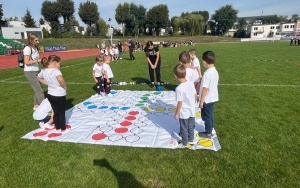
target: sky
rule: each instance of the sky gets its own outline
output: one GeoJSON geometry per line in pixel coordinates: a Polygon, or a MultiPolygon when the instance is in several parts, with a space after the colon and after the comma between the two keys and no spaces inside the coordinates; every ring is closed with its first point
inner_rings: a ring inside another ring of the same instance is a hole
{"type": "MultiPolygon", "coordinates": [[[[129,1],[119,0],[90,0],[98,5],[98,9],[100,13],[100,17],[108,23],[108,19],[112,17],[111,25],[116,28],[118,25],[114,18],[116,8],[118,4],[126,2],[144,6],[147,10],[151,8],[156,5],[163,4],[167,4],[169,11],[169,16],[170,20],[173,16],[180,16],[182,12],[203,11],[208,11],[210,16],[217,10],[223,6],[228,4],[233,6],[233,8],[239,10],[238,17],[256,16],[267,15],[274,15],[274,14],[286,16],[289,18],[294,14],[300,15],[300,0],[217,0],[219,1],[189,0],[186,1],[182,0],[133,0],[129,1]]],[[[0,0],[0,4],[3,4],[4,17],[7,18],[16,16],[20,20],[25,14],[27,7],[30,12],[37,24],[38,24],[40,18],[42,17],[40,13],[41,7],[43,0],[0,0]]],[[[75,17],[79,22],[81,26],[86,26],[80,19],[78,15],[78,10],[80,2],[86,2],[86,0],[73,0],[75,4],[75,17]]]]}

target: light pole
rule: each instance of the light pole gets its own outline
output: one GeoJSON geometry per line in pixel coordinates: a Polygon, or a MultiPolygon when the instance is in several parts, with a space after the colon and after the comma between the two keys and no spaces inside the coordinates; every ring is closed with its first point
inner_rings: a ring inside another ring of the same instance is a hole
{"type": "Polygon", "coordinates": [[[111,25],[111,18],[108,19],[110,27],[109,29],[110,37],[110,43],[112,47],[112,35],[113,33],[111,25]]]}

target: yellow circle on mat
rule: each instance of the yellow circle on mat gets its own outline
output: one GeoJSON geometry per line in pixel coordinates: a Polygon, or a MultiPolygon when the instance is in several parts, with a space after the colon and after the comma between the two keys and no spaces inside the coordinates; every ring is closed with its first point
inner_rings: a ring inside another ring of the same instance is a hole
{"type": "Polygon", "coordinates": [[[162,111],[160,112],[165,111],[165,108],[163,107],[157,107],[156,110],[158,111],[162,111]]]}
{"type": "Polygon", "coordinates": [[[169,111],[174,112],[176,112],[176,108],[172,107],[173,108],[169,108],[169,111]]]}
{"type": "Polygon", "coordinates": [[[201,117],[201,112],[196,112],[195,115],[195,117],[201,117]]]}
{"type": "Polygon", "coordinates": [[[205,147],[209,147],[213,146],[213,142],[211,140],[207,139],[201,139],[196,143],[199,145],[205,147]]]}
{"type": "Polygon", "coordinates": [[[148,112],[152,111],[152,109],[151,108],[147,106],[147,107],[144,108],[144,110],[148,112]]]}

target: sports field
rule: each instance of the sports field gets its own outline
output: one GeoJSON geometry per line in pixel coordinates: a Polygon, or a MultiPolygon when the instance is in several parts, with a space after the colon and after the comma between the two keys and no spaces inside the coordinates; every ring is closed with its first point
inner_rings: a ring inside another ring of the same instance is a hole
{"type": "MultiPolygon", "coordinates": [[[[207,50],[214,50],[217,56],[216,66],[220,76],[219,87],[220,100],[215,107],[215,126],[222,149],[218,151],[178,149],[161,149],[95,145],[21,139],[22,136],[38,127],[38,123],[32,119],[33,91],[23,76],[23,70],[19,68],[0,70],[0,187],[125,187],[257,187],[299,187],[300,126],[300,46],[289,46],[288,42],[258,42],[256,43],[215,43],[199,44],[194,47],[200,60],[203,52],[207,50]]],[[[68,85],[67,98],[69,108],[85,100],[96,92],[91,74],[94,57],[87,57],[62,61],[62,72],[68,85]]],[[[146,82],[149,78],[144,52],[135,52],[136,60],[130,63],[128,54],[124,55],[123,60],[112,62],[111,66],[115,76],[113,81],[122,82],[146,82]]],[[[163,90],[174,90],[177,84],[172,72],[173,67],[178,63],[178,56],[181,51],[191,49],[191,46],[181,46],[177,48],[161,48],[162,62],[162,80],[170,84],[164,85],[163,90]]],[[[152,90],[147,84],[112,86],[117,90],[152,90]]]]}

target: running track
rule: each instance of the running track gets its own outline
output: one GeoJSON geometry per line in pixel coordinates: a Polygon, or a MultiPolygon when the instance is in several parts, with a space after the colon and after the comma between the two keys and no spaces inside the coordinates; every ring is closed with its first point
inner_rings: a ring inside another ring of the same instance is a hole
{"type": "MultiPolygon", "coordinates": [[[[62,60],[73,59],[83,57],[91,56],[95,56],[99,54],[100,50],[97,48],[95,49],[76,50],[60,51],[50,52],[46,52],[40,53],[40,57],[47,57],[52,54],[54,54],[60,56],[62,60]]],[[[0,70],[19,67],[17,61],[18,55],[0,55],[0,70]]]]}

